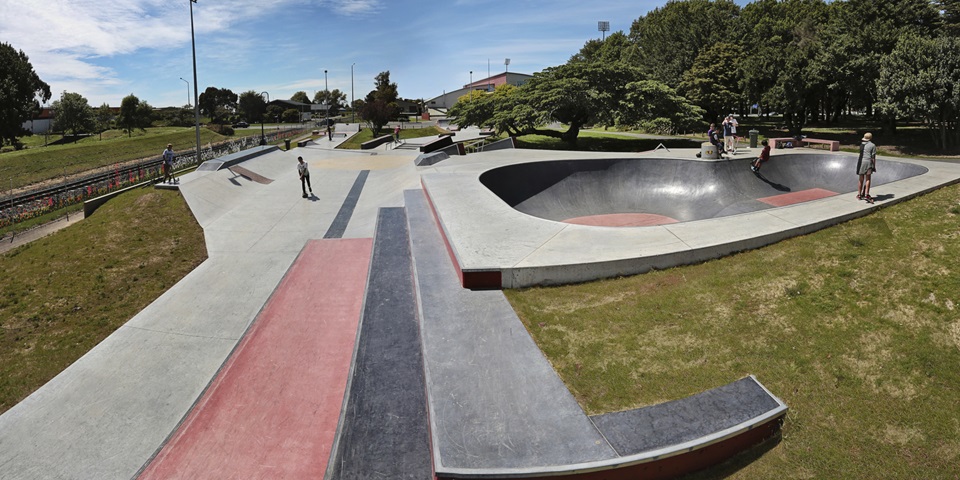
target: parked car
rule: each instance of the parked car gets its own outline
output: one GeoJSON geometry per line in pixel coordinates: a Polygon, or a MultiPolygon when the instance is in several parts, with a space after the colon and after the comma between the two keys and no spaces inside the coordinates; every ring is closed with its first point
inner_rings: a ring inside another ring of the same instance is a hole
{"type": "Polygon", "coordinates": [[[248,128],[249,124],[245,121],[242,120],[237,122],[232,125],[233,128],[248,128]]]}

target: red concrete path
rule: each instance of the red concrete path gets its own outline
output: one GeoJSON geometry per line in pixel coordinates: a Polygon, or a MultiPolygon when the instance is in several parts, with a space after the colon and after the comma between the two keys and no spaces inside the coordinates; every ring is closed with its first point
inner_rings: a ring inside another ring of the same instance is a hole
{"type": "Polygon", "coordinates": [[[677,220],[666,216],[649,213],[620,213],[618,214],[607,214],[577,217],[565,220],[564,223],[594,226],[624,227],[651,226],[677,223],[677,220]]]}
{"type": "Polygon", "coordinates": [[[144,472],[140,479],[184,479],[323,478],[339,418],[360,316],[372,245],[372,239],[313,240],[305,247],[220,373],[169,442],[144,472]]]}
{"type": "Polygon", "coordinates": [[[756,199],[760,201],[776,207],[785,206],[837,195],[835,192],[819,188],[814,188],[795,192],[756,199]]]}

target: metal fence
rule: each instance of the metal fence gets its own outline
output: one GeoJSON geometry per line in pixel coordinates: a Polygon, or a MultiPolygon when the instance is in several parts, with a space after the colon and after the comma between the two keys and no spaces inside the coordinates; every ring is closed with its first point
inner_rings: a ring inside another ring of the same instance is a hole
{"type": "MultiPolygon", "coordinates": [[[[125,187],[162,178],[162,155],[124,166],[116,165],[112,172],[98,172],[51,187],[47,187],[16,195],[9,195],[0,202],[0,228],[41,216],[46,214],[125,187]]],[[[201,147],[201,157],[199,162],[195,149],[176,156],[173,163],[174,171],[183,170],[197,166],[201,161],[214,159],[260,145],[260,136],[242,138],[201,147]]],[[[301,134],[306,128],[291,128],[272,132],[264,135],[266,142],[270,143],[301,134]]]]}

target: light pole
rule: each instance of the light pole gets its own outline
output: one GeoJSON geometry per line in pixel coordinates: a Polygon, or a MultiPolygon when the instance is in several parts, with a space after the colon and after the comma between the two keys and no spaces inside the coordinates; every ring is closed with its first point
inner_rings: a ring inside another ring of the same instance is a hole
{"type": "Polygon", "coordinates": [[[196,146],[197,164],[201,163],[202,158],[201,154],[200,131],[199,115],[198,90],[196,60],[196,54],[194,28],[193,10],[192,5],[198,1],[196,0],[190,0],[191,35],[193,63],[194,105],[195,120],[196,146]]]}
{"type": "Polygon", "coordinates": [[[325,109],[325,122],[324,126],[327,127],[329,126],[329,121],[328,117],[329,113],[329,99],[328,78],[327,76],[328,72],[325,68],[324,72],[325,80],[325,99],[324,103],[325,109]]]}
{"type": "Polygon", "coordinates": [[[472,78],[473,72],[472,70],[469,72],[470,76],[470,83],[472,86],[473,81],[472,78]]]}
{"type": "MultiPolygon", "coordinates": [[[[261,115],[261,138],[260,145],[266,145],[264,130],[264,118],[266,114],[266,110],[261,115]]],[[[269,104],[269,93],[264,91],[260,93],[261,99],[265,94],[267,97],[266,103],[269,104]]],[[[265,104],[265,110],[267,106],[265,104]]]]}
{"type": "Polygon", "coordinates": [[[180,80],[184,81],[186,83],[187,89],[187,95],[188,101],[186,105],[189,107],[191,106],[190,95],[190,82],[189,82],[181,77],[180,76],[180,80]]]}
{"type": "Polygon", "coordinates": [[[352,122],[356,121],[355,120],[354,89],[354,70],[355,62],[351,66],[351,102],[352,122]]]}

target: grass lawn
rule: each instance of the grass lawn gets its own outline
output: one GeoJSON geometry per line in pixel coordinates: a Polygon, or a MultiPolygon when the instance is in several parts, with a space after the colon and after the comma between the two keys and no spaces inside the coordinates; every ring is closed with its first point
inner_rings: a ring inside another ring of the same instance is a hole
{"type": "Polygon", "coordinates": [[[178,192],[148,188],[132,190],[106,203],[91,217],[49,236],[0,255],[2,293],[0,297],[0,413],[4,412],[59,373],[154,300],[205,259],[206,253],[202,231],[178,192]]]}
{"type": "MultiPolygon", "coordinates": [[[[659,139],[643,139],[618,134],[618,132],[600,133],[582,131],[578,137],[576,150],[583,151],[632,152],[639,152],[652,150],[662,143],[668,148],[695,148],[699,147],[699,142],[681,138],[665,140],[659,139]]],[[[555,137],[540,135],[525,135],[516,138],[516,147],[521,148],[551,150],[572,150],[571,144],[555,137]]]]}
{"type": "MultiPolygon", "coordinates": [[[[99,140],[96,136],[83,139],[75,143],[34,148],[0,154],[0,176],[3,180],[2,188],[9,188],[11,180],[14,189],[65,175],[70,175],[143,158],[159,156],[168,143],[173,143],[175,151],[193,150],[196,146],[196,136],[194,128],[180,127],[158,127],[149,129],[145,132],[135,132],[131,138],[124,133],[117,131],[104,132],[104,140],[99,140]]],[[[231,137],[225,137],[205,128],[201,128],[201,143],[224,141],[231,137]]]]}
{"type": "Polygon", "coordinates": [[[531,334],[585,410],[592,414],[628,409],[684,397],[752,374],[790,406],[780,443],[741,456],[696,478],[920,478],[958,478],[960,470],[960,300],[960,186],[952,186],[841,225],[759,249],[701,264],[579,285],[505,292],[531,334]]]}
{"type": "MultiPolygon", "coordinates": [[[[400,137],[401,139],[425,137],[438,135],[446,131],[437,127],[427,127],[425,128],[413,128],[401,129],[400,137]]],[[[350,138],[337,147],[344,149],[360,149],[360,145],[365,142],[374,139],[371,128],[360,129],[359,133],[350,138]]],[[[381,132],[380,136],[387,135],[392,135],[393,131],[392,128],[384,128],[381,132]]]]}

